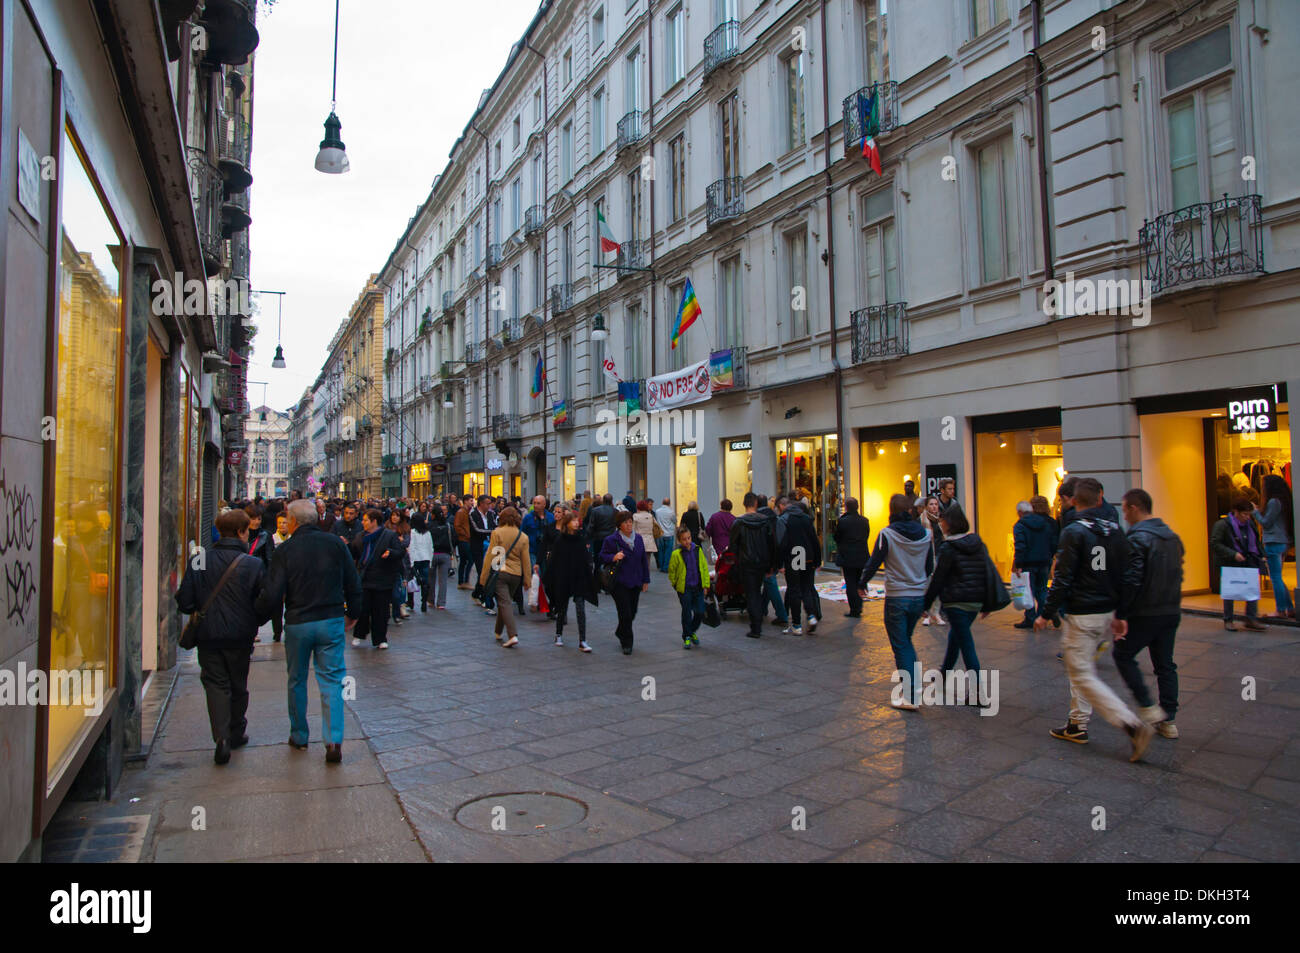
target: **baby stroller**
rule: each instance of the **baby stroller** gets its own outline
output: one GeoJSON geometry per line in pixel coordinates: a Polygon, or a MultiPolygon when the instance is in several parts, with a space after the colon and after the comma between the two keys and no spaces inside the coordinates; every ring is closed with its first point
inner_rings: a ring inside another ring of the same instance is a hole
{"type": "Polygon", "coordinates": [[[728,549],[719,556],[716,564],[714,590],[719,602],[719,610],[724,619],[728,611],[738,611],[743,613],[746,609],[744,586],[736,554],[728,549]]]}

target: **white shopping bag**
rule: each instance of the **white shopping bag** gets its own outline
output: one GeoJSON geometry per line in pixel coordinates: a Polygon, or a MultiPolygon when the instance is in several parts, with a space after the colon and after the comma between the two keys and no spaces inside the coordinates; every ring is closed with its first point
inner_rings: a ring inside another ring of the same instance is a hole
{"type": "Polygon", "coordinates": [[[1032,587],[1031,574],[1027,572],[1017,572],[1011,574],[1011,583],[1010,590],[1015,608],[1025,611],[1035,609],[1035,600],[1032,587]]]}
{"type": "Polygon", "coordinates": [[[540,580],[540,572],[535,567],[527,594],[527,604],[529,608],[537,609],[539,602],[540,580]]]}
{"type": "Polygon", "coordinates": [[[1226,601],[1259,601],[1261,592],[1260,575],[1258,568],[1251,568],[1224,566],[1221,570],[1221,598],[1226,601]]]}

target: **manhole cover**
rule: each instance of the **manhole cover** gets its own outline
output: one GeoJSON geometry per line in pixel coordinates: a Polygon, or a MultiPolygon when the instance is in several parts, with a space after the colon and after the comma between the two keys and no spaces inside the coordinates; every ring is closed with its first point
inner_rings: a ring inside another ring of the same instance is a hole
{"type": "Polygon", "coordinates": [[[482,832],[521,835],[539,834],[570,827],[583,821],[587,814],[587,806],[579,800],[563,795],[545,792],[518,792],[489,795],[467,802],[458,808],[455,815],[456,821],[469,829],[482,832]]]}

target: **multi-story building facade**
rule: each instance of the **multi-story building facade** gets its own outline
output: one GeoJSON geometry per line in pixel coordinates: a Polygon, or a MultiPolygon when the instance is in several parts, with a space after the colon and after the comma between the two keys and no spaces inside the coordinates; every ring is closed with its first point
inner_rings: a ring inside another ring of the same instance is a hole
{"type": "Polygon", "coordinates": [[[6,518],[0,557],[6,582],[0,629],[0,667],[7,673],[42,671],[72,691],[32,705],[0,705],[0,860],[40,859],[42,834],[65,798],[104,796],[116,790],[125,762],[152,744],[143,704],[158,674],[174,667],[181,622],[173,598],[194,546],[204,545],[242,438],[239,428],[223,429],[222,414],[242,414],[246,303],[239,279],[246,278],[252,54],[258,40],[252,1],[210,0],[205,4],[129,2],[78,4],[0,0],[0,131],[6,144],[0,178],[7,206],[0,227],[3,309],[0,319],[0,475],[6,518]]]}
{"type": "Polygon", "coordinates": [[[245,420],[244,430],[249,447],[243,496],[248,499],[260,498],[287,497],[294,486],[291,481],[292,467],[292,431],[294,420],[293,413],[282,413],[263,405],[252,410],[245,420]]]}
{"type": "Polygon", "coordinates": [[[1189,541],[1188,588],[1210,588],[1207,529],[1220,510],[1215,479],[1250,467],[1290,468],[1289,394],[1300,352],[1296,313],[1300,186],[1286,104],[1300,85],[1283,51],[1300,29],[1300,7],[1221,0],[1171,7],[1081,0],[935,0],[887,5],[881,0],[561,0],[542,4],[379,274],[389,311],[386,395],[403,426],[385,437],[393,474],[429,473],[431,491],[574,495],[586,490],[697,502],[707,512],[751,489],[807,497],[825,539],[846,494],[860,497],[874,528],[885,524],[888,496],[910,479],[922,493],[948,475],[1004,570],[1017,500],[1052,494],[1066,472],[1100,477],[1112,495],[1143,483],[1189,541]],[[1232,393],[1264,387],[1273,431],[1243,434],[1226,428],[1232,393]],[[624,410],[612,376],[640,384],[640,401],[675,411],[630,429],[600,425],[624,410]],[[707,401],[672,407],[687,380],[652,379],[702,363],[714,372],[707,401]],[[669,340],[688,279],[704,312],[673,349],[669,340]],[[623,251],[601,254],[596,219],[606,220],[623,251]],[[531,396],[537,358],[544,357],[544,393],[531,396]],[[878,149],[880,173],[863,155],[878,149]]]}
{"type": "Polygon", "coordinates": [[[316,460],[313,454],[312,432],[313,428],[314,396],[312,388],[307,387],[297,402],[289,411],[290,420],[289,429],[289,488],[299,490],[305,497],[310,490],[309,478],[313,477],[316,460]]]}
{"type": "Polygon", "coordinates": [[[385,330],[384,321],[384,297],[372,274],[331,341],[318,388],[324,402],[326,494],[354,498],[380,496],[383,429],[382,404],[385,330]]]}

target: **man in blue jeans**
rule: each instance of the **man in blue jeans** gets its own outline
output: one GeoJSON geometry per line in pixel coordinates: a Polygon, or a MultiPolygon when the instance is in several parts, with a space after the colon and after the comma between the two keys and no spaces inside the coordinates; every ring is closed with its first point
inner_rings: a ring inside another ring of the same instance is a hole
{"type": "Polygon", "coordinates": [[[927,583],[934,566],[931,532],[918,521],[908,496],[895,493],[890,499],[889,523],[877,536],[870,562],[864,569],[858,585],[863,595],[871,578],[883,565],[885,576],[886,596],[884,602],[883,620],[896,663],[894,679],[899,685],[892,694],[892,707],[910,711],[918,710],[921,697],[921,667],[912,642],[914,629],[922,614],[927,583]]]}
{"type": "Polygon", "coordinates": [[[361,612],[362,590],[351,552],[342,539],[317,527],[317,511],[308,500],[295,500],[288,505],[288,531],[290,538],[273,552],[266,584],[254,607],[263,618],[283,607],[285,648],[288,677],[289,745],[296,750],[306,750],[310,738],[306,713],[306,676],[313,658],[320,692],[327,763],[340,763],[344,726],[342,683],[346,673],[344,649],[347,629],[352,628],[361,612]]]}

